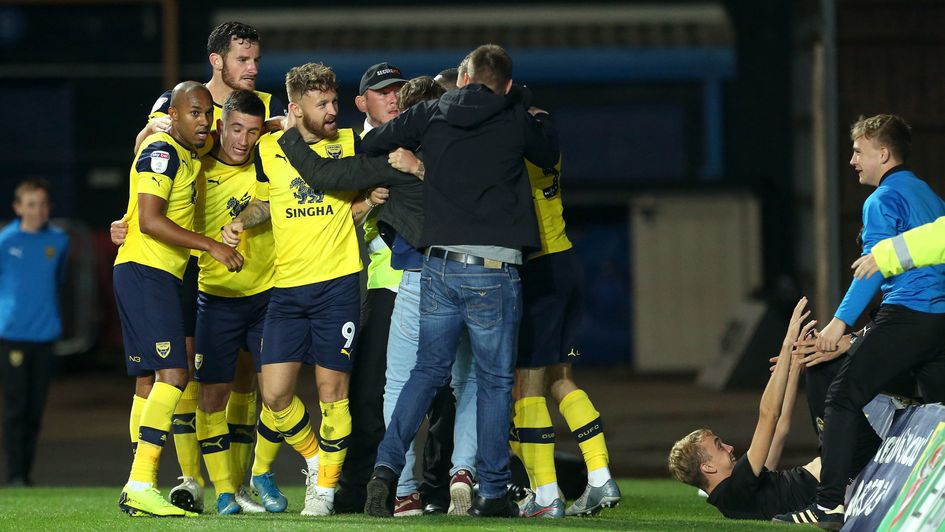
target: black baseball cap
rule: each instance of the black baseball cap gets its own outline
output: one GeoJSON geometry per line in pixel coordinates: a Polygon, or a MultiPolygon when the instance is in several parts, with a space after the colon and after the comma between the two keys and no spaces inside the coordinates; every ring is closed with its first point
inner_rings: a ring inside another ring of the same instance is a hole
{"type": "Polygon", "coordinates": [[[361,79],[359,89],[359,94],[363,95],[367,89],[378,90],[395,83],[405,83],[407,80],[402,77],[401,70],[397,67],[386,62],[373,65],[364,73],[361,79]]]}

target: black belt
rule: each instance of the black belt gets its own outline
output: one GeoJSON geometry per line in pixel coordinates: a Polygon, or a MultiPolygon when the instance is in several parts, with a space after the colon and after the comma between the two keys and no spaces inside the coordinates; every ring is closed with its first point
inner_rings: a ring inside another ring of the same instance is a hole
{"type": "Polygon", "coordinates": [[[439,258],[466,264],[483,266],[489,268],[496,269],[500,269],[506,265],[504,262],[468,254],[450,251],[442,248],[434,247],[427,248],[426,255],[429,257],[439,258]]]}

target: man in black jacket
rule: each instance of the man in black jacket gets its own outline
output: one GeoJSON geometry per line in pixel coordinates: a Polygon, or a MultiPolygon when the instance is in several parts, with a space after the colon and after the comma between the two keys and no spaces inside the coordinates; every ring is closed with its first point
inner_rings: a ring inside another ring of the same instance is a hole
{"type": "Polygon", "coordinates": [[[425,171],[424,220],[417,246],[427,249],[421,276],[421,314],[418,362],[401,394],[378,455],[374,476],[369,484],[365,512],[377,516],[389,516],[396,479],[404,465],[404,452],[416,433],[436,391],[447,382],[462,328],[467,328],[477,366],[478,400],[479,495],[468,513],[479,516],[517,516],[517,508],[508,500],[506,487],[510,479],[507,441],[516,345],[521,312],[521,288],[518,272],[523,249],[538,249],[540,242],[523,157],[545,167],[555,164],[558,156],[557,134],[547,113],[536,111],[534,118],[517,99],[507,96],[511,88],[512,60],[503,48],[493,45],[482,45],[467,56],[461,65],[457,89],[439,99],[418,104],[377,129],[362,142],[366,153],[379,155],[401,147],[414,151],[423,146],[425,171]]]}

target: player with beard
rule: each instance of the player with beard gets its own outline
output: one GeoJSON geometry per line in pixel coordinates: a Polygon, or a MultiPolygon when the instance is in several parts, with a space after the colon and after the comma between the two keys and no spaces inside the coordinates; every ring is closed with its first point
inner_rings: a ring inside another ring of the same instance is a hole
{"type": "MultiPolygon", "coordinates": [[[[383,405],[388,338],[394,301],[401,278],[401,271],[391,268],[391,250],[380,235],[375,207],[384,202],[383,195],[377,203],[371,198],[356,205],[355,220],[363,222],[364,240],[369,257],[367,269],[367,290],[361,309],[361,329],[357,347],[358,355],[351,374],[351,388],[352,442],[340,480],[336,508],[339,513],[355,513],[362,512],[365,498],[365,487],[371,475],[378,445],[383,437],[385,428],[383,405]]],[[[354,101],[358,110],[365,114],[362,136],[398,115],[397,93],[406,81],[398,67],[385,62],[373,65],[364,72],[359,85],[359,92],[354,101]]],[[[387,187],[373,190],[375,196],[389,194],[387,187]]]]}
{"type": "Polygon", "coordinates": [[[171,417],[190,377],[184,346],[184,329],[180,299],[180,283],[191,249],[206,251],[230,271],[240,271],[243,259],[239,252],[192,230],[196,197],[195,179],[199,166],[195,153],[206,148],[213,111],[210,92],[203,85],[189,81],[179,84],[171,93],[169,112],[172,122],[169,132],[157,133],[146,138],[132,168],[128,208],[123,219],[128,225],[128,234],[116,257],[113,284],[122,327],[128,374],[136,377],[136,403],[141,405],[136,434],[138,443],[130,475],[119,501],[120,508],[133,516],[176,516],[193,515],[168,503],[155,487],[159,459],[171,425],[171,417]]]}
{"type": "MultiPolygon", "coordinates": [[[[351,210],[357,192],[322,191],[306,184],[286,158],[278,142],[281,133],[273,133],[260,140],[255,159],[257,174],[257,196],[223,232],[226,243],[239,242],[241,232],[271,219],[275,244],[275,279],[263,333],[261,384],[264,414],[271,415],[277,431],[304,457],[308,465],[305,504],[301,515],[325,516],[334,513],[334,492],[343,465],[351,429],[348,395],[349,378],[356,344],[360,302],[359,273],[362,268],[351,210]],[[308,413],[294,390],[302,364],[315,365],[315,379],[321,412],[320,439],[315,436],[308,413]]],[[[285,76],[290,112],[309,147],[324,157],[341,158],[355,155],[359,139],[351,129],[337,129],[338,104],[335,75],[329,68],[316,62],[293,68],[285,76]]]]}
{"type": "MultiPolygon", "coordinates": [[[[268,93],[255,91],[260,57],[260,39],[257,29],[239,22],[225,22],[216,27],[208,37],[207,51],[213,72],[211,79],[205,84],[213,99],[213,123],[222,118],[222,103],[235,90],[252,90],[263,101],[268,128],[278,129],[284,114],[283,102],[268,93]]],[[[195,422],[198,391],[192,382],[186,389],[175,414],[174,427],[175,448],[182,472],[181,483],[171,491],[171,501],[187,510],[199,512],[203,509],[203,484],[195,422]]],[[[244,351],[241,356],[227,412],[228,423],[232,426],[232,440],[234,444],[234,456],[244,465],[238,468],[240,476],[245,471],[252,448],[256,422],[257,400],[252,357],[244,351]]],[[[198,256],[195,252],[189,260],[182,285],[182,295],[187,353],[193,374],[194,338],[196,315],[198,256]]],[[[149,122],[137,135],[135,147],[136,151],[143,138],[156,132],[164,131],[169,125],[168,110],[170,91],[166,91],[156,100],[149,116],[149,122]]],[[[237,497],[246,508],[255,504],[241,491],[237,497]]],[[[140,411],[140,404],[133,404],[133,416],[140,411]]]]}

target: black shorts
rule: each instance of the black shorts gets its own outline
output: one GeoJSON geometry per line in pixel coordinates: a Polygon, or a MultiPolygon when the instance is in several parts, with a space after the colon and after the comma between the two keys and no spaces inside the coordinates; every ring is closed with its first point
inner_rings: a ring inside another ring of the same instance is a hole
{"type": "Polygon", "coordinates": [[[307,365],[317,365],[337,371],[351,372],[360,318],[360,291],[358,274],[351,274],[339,278],[297,287],[272,289],[264,326],[261,348],[261,365],[288,362],[301,362],[307,365]]]}
{"type": "Polygon", "coordinates": [[[198,256],[190,255],[182,280],[180,292],[181,305],[184,327],[184,332],[186,337],[194,337],[196,328],[198,284],[199,267],[198,266],[198,256]]]}
{"type": "Polygon", "coordinates": [[[252,354],[257,374],[260,370],[260,354],[264,324],[271,291],[267,290],[261,293],[250,296],[232,298],[215,296],[202,292],[198,295],[197,333],[195,340],[195,381],[207,383],[228,383],[233,381],[235,373],[238,353],[243,348],[252,354]]]}
{"type": "Polygon", "coordinates": [[[536,368],[577,361],[581,352],[575,344],[576,336],[581,316],[581,290],[576,259],[571,249],[530,260],[520,269],[523,292],[523,311],[520,329],[517,364],[517,368],[536,368]]]}
{"type": "Polygon", "coordinates": [[[184,342],[183,326],[180,311],[180,282],[174,275],[156,268],[129,262],[116,265],[113,269],[113,283],[117,307],[121,323],[128,376],[144,376],[163,369],[184,369],[188,367],[184,342]]]}

